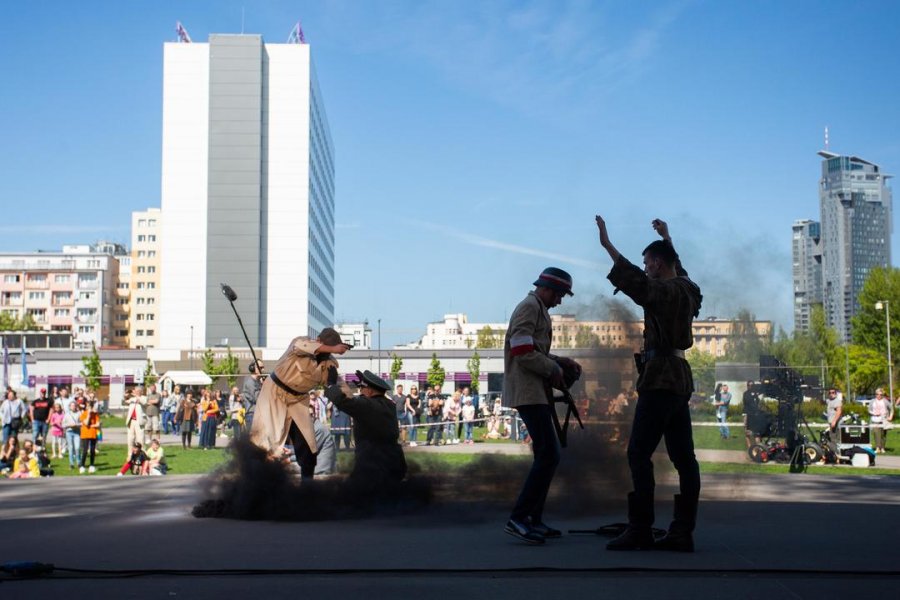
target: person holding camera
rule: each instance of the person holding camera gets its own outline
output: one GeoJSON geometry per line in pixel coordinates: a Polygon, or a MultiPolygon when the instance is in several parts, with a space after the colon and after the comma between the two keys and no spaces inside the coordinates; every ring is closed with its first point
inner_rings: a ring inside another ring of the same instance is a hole
{"type": "Polygon", "coordinates": [[[529,544],[542,545],[547,538],[559,538],[562,532],[543,523],[543,512],[547,495],[560,459],[560,444],[553,418],[552,389],[566,389],[565,376],[566,370],[580,376],[581,368],[575,361],[550,355],[552,328],[549,309],[559,305],[566,295],[572,296],[572,278],[565,270],[548,266],[534,283],[535,288],[514,309],[507,330],[504,343],[504,398],[510,398],[510,406],[516,408],[532,439],[533,463],[503,531],[529,544]]]}
{"type": "Polygon", "coordinates": [[[608,278],[618,291],[622,291],[644,310],[644,347],[637,359],[638,377],[636,386],[638,397],[627,453],[634,490],[628,496],[628,526],[623,534],[608,543],[609,550],[632,550],[655,549],[690,552],[694,549],[693,539],[700,488],[700,472],[694,451],[689,404],[694,387],[690,366],[685,358],[685,351],[693,345],[692,321],[699,313],[702,297],[699,287],[689,279],[673,246],[666,222],[656,219],[652,220],[652,226],[662,239],[652,242],[643,251],[643,269],[629,262],[610,241],[605,221],[598,214],[595,219],[601,245],[614,263],[608,278]],[[670,459],[679,474],[680,494],[675,496],[674,518],[665,537],[655,542],[652,532],[655,484],[651,457],[664,436],[670,459]]]}

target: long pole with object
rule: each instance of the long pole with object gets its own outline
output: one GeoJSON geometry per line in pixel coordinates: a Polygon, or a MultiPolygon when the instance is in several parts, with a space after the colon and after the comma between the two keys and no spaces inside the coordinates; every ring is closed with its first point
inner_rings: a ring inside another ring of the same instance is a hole
{"type": "Polygon", "coordinates": [[[242,323],[242,321],[234,305],[234,300],[237,300],[237,295],[231,287],[226,284],[220,283],[222,292],[228,300],[235,315],[252,355],[254,362],[254,366],[258,367],[259,363],[253,347],[249,339],[249,337],[242,323]]]}

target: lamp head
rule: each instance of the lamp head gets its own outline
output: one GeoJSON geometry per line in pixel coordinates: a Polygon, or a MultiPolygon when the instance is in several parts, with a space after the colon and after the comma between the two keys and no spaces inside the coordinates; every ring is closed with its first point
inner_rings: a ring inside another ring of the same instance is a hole
{"type": "Polygon", "coordinates": [[[878,310],[883,310],[884,308],[884,303],[881,301],[877,301],[875,304],[875,309],[878,310]]]}
{"type": "Polygon", "coordinates": [[[232,302],[237,299],[237,295],[231,287],[226,284],[222,283],[220,284],[223,295],[225,295],[228,300],[232,302]]]}

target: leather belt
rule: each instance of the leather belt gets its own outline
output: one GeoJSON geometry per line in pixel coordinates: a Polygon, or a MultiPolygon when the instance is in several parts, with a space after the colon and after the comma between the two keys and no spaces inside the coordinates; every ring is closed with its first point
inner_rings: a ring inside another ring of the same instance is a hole
{"type": "Polygon", "coordinates": [[[304,393],[296,390],[288,386],[277,377],[274,373],[270,373],[269,377],[276,385],[286,392],[292,395],[297,396],[301,396],[305,395],[304,393]]]}
{"type": "Polygon", "coordinates": [[[671,356],[678,357],[683,359],[685,358],[685,354],[684,350],[676,349],[668,351],[661,351],[654,349],[648,349],[643,351],[644,362],[656,357],[662,357],[671,356]]]}

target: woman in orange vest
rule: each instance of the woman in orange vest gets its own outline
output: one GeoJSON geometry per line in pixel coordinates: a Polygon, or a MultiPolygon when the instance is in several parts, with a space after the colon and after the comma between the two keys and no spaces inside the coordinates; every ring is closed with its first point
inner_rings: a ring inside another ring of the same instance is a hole
{"type": "Polygon", "coordinates": [[[200,434],[200,448],[207,449],[215,447],[215,438],[217,426],[217,421],[219,409],[217,401],[212,395],[209,390],[203,390],[201,404],[201,418],[202,420],[200,434]]]}
{"type": "Polygon", "coordinates": [[[100,417],[96,407],[96,402],[94,401],[81,413],[80,418],[81,426],[80,430],[81,448],[80,466],[79,473],[85,473],[85,465],[88,453],[90,453],[90,464],[88,472],[93,473],[97,472],[94,465],[96,453],[97,440],[100,429],[100,417]]]}

